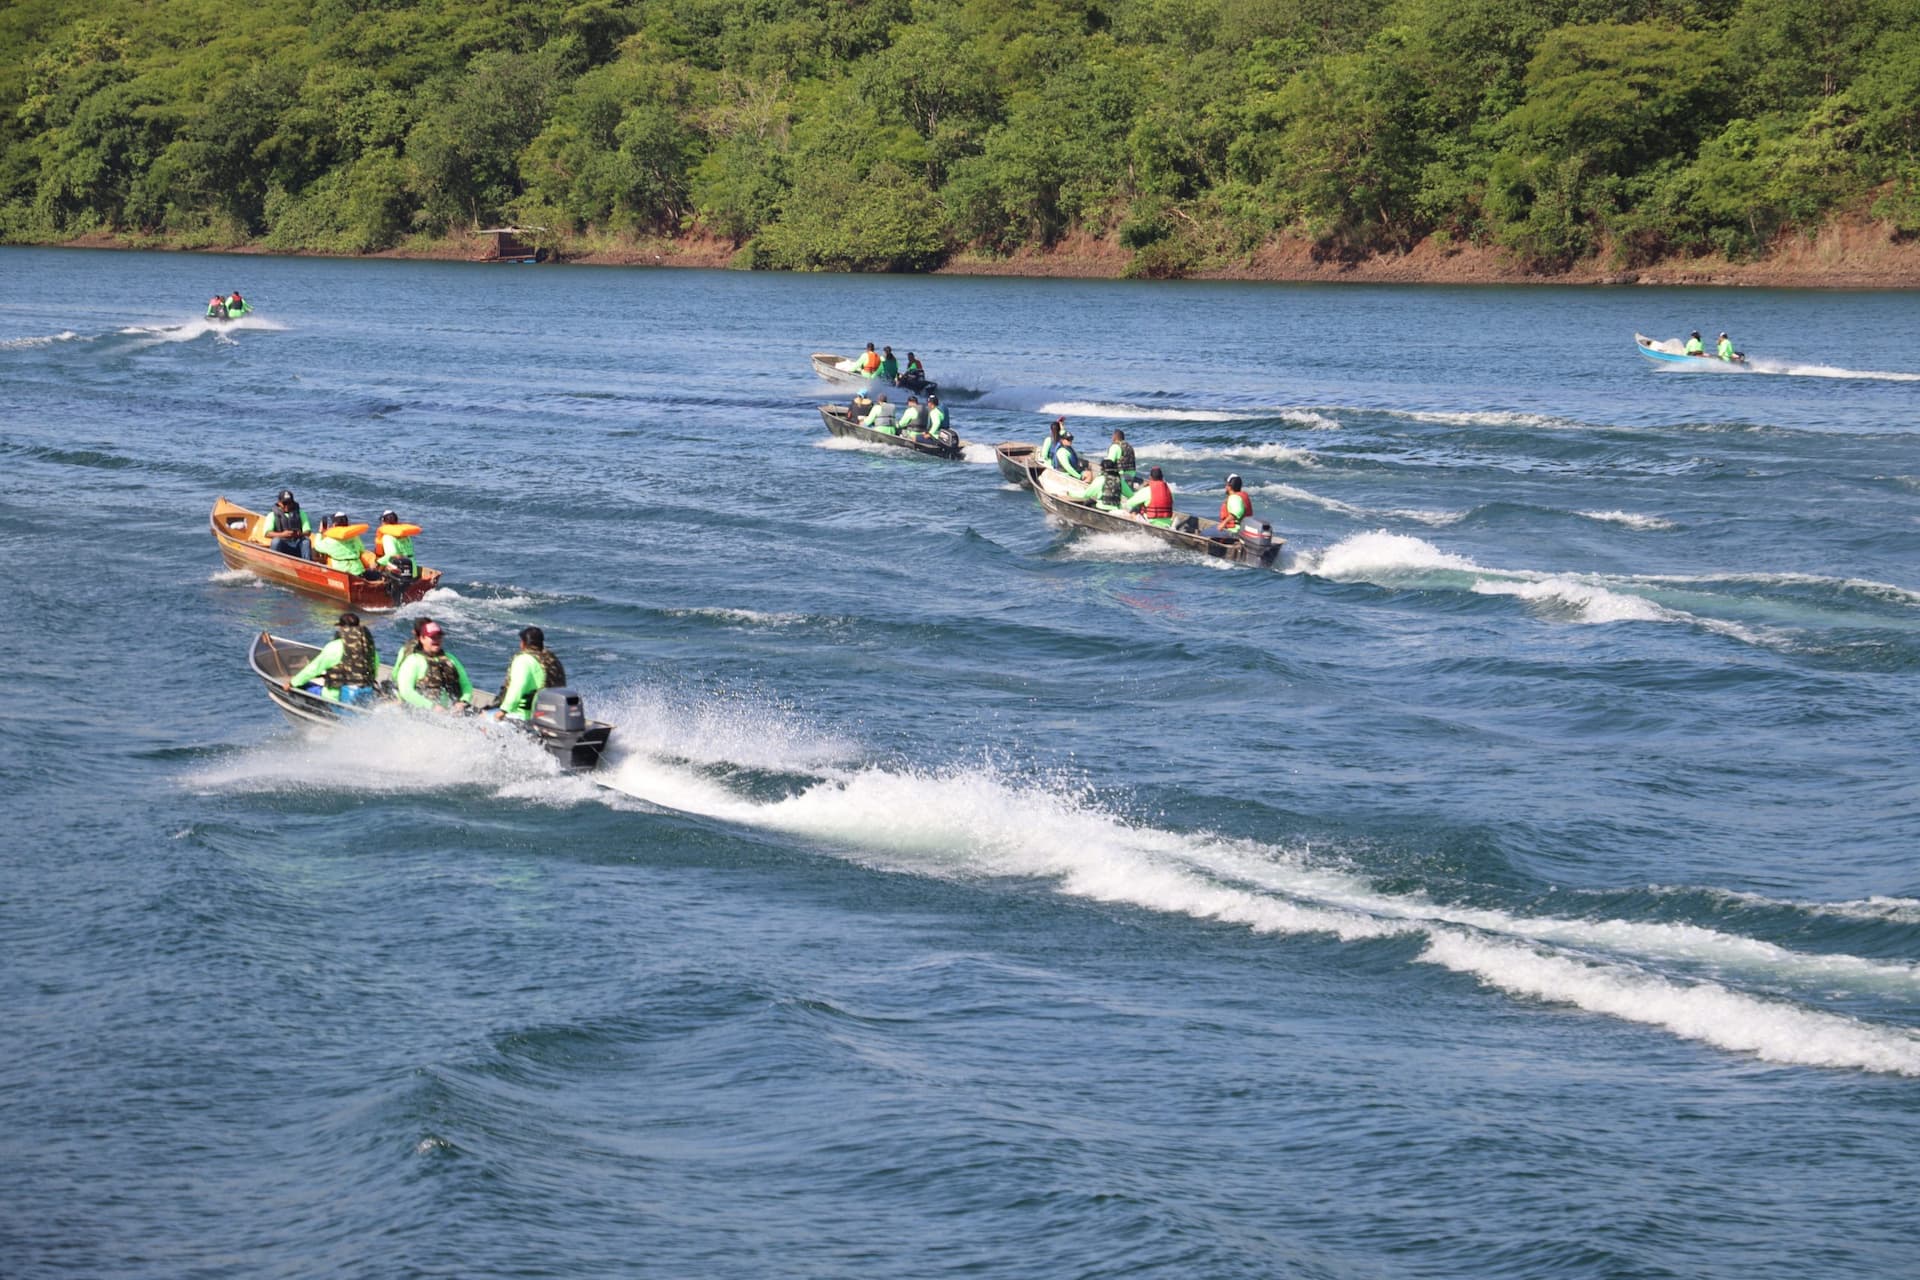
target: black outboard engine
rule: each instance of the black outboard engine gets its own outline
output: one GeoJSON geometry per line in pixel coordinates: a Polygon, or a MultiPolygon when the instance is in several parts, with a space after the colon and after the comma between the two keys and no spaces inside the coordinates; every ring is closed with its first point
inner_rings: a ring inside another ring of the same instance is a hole
{"type": "Polygon", "coordinates": [[[611,731],[610,726],[590,722],[585,715],[583,699],[577,692],[563,687],[540,689],[535,695],[530,725],[548,751],[566,768],[591,769],[598,764],[611,731]]]}
{"type": "Polygon", "coordinates": [[[415,564],[411,557],[395,555],[383,571],[390,597],[396,606],[402,601],[406,593],[415,583],[417,576],[415,564]]]}

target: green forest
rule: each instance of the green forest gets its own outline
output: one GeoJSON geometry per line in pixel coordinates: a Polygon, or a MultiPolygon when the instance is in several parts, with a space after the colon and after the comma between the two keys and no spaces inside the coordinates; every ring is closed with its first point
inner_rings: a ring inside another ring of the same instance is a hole
{"type": "Polygon", "coordinates": [[[257,6],[221,0],[11,0],[0,12],[0,242],[58,243],[100,233],[145,243],[358,253],[426,243],[504,221],[554,228],[572,247],[686,235],[730,241],[739,267],[924,271],[960,252],[1005,254],[1083,232],[1124,246],[1135,275],[1174,276],[1232,261],[1277,238],[1303,238],[1319,259],[1355,260],[1433,238],[1498,247],[1543,273],[1597,258],[1628,266],[1712,252],[1738,260],[1843,213],[1920,234],[1920,0],[906,0],[288,0],[257,6]]]}

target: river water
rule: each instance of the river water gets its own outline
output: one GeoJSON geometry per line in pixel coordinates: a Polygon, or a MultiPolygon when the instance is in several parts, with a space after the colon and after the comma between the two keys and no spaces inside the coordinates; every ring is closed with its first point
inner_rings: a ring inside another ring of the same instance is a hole
{"type": "Polygon", "coordinates": [[[0,1271],[9,1276],[1883,1277],[1913,1273],[1920,1158],[1920,305],[1910,293],[1279,286],[771,275],[0,250],[0,552],[10,582],[0,808],[0,1271]],[[324,637],[330,610],[221,567],[206,524],[216,494],[259,508],[284,484],[314,512],[399,510],[447,585],[375,630],[385,653],[421,611],[491,688],[523,624],[538,622],[616,741],[597,786],[480,727],[386,717],[316,740],[288,727],[245,667],[253,633],[324,637]],[[1202,562],[1153,541],[1060,528],[991,466],[992,441],[1037,438],[1056,414],[1098,448],[1117,425],[1206,514],[1235,470],[1288,544],[1280,573],[1202,562]],[[949,463],[831,441],[806,356],[872,340],[920,352],[974,449],[949,463]],[[1757,370],[1654,369],[1631,342],[1729,329],[1757,370]],[[241,288],[258,314],[219,333],[194,319],[209,292],[241,288]]]}

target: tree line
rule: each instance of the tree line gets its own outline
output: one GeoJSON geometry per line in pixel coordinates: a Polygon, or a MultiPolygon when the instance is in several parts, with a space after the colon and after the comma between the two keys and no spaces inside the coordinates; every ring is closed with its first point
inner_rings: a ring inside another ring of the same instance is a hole
{"type": "Polygon", "coordinates": [[[556,227],[581,241],[690,233],[725,237],[745,267],[926,270],[960,249],[996,253],[1050,245],[1076,230],[1118,239],[1138,275],[1165,276],[1230,262],[1277,237],[1305,237],[1320,258],[1355,259],[1436,237],[1495,246],[1546,272],[1599,256],[1624,266],[1710,251],[1741,258],[1844,212],[1920,234],[1920,0],[555,0],[166,0],[13,0],[0,11],[0,241],[53,243],[100,231],[186,246],[257,242],[276,249],[364,253],[505,221],[556,227]]]}

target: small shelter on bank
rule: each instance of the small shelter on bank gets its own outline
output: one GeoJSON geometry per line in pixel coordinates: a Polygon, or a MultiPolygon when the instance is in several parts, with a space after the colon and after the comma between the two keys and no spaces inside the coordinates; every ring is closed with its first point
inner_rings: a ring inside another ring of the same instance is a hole
{"type": "Polygon", "coordinates": [[[482,240],[474,257],[475,261],[507,263],[533,263],[551,261],[553,257],[552,250],[538,245],[538,238],[548,233],[546,227],[501,227],[480,230],[473,233],[482,240]]]}

